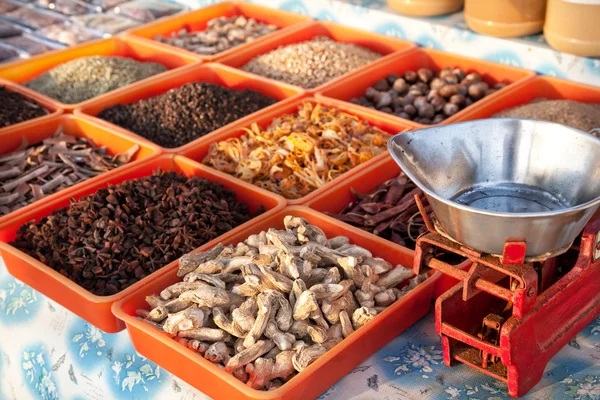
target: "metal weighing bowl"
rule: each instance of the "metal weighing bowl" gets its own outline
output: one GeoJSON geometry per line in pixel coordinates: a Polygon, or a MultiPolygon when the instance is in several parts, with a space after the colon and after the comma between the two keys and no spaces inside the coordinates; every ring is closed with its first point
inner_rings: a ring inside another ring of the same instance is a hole
{"type": "Polygon", "coordinates": [[[428,128],[400,134],[390,139],[388,146],[390,153],[403,170],[426,194],[438,223],[446,234],[456,241],[480,251],[498,255],[502,254],[505,241],[509,238],[524,238],[527,244],[527,258],[533,259],[556,254],[568,248],[600,205],[600,140],[585,132],[560,124],[528,119],[496,118],[428,128]]]}

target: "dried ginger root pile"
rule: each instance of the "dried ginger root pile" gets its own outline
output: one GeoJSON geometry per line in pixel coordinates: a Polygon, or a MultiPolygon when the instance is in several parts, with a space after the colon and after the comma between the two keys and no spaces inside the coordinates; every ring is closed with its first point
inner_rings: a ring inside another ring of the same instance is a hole
{"type": "Polygon", "coordinates": [[[203,163],[290,199],[298,199],[321,187],[351,169],[386,151],[387,142],[389,135],[380,129],[371,125],[355,116],[334,108],[307,102],[299,107],[298,113],[284,115],[276,119],[264,130],[255,124],[241,137],[228,139],[211,145],[210,149],[203,163]]]}
{"type": "Polygon", "coordinates": [[[381,312],[424,280],[426,275],[414,277],[411,270],[374,257],[367,249],[349,243],[349,238],[341,236],[328,239],[319,228],[298,217],[288,216],[284,218],[285,230],[272,229],[250,237],[235,247],[219,245],[208,251],[188,254],[181,258],[178,274],[183,280],[146,299],[152,310],[138,310],[138,314],[148,322],[170,334],[182,344],[199,353],[212,362],[222,365],[226,371],[255,389],[271,390],[279,387],[381,312]],[[410,283],[401,289],[396,287],[408,279],[410,283]]]}

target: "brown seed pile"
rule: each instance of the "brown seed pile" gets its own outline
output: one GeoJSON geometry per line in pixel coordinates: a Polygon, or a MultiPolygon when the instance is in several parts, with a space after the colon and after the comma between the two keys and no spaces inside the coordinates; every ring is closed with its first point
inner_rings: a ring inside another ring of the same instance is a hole
{"type": "Polygon", "coordinates": [[[0,86],[0,104],[2,105],[0,108],[0,128],[6,127],[18,123],[49,114],[47,110],[33,100],[27,98],[19,93],[7,90],[4,86],[0,86]]]}
{"type": "Polygon", "coordinates": [[[336,42],[328,37],[317,37],[308,41],[282,46],[274,50],[256,57],[246,64],[243,68],[246,71],[270,78],[306,88],[314,88],[380,58],[380,54],[355,44],[336,42]]]}
{"type": "Polygon", "coordinates": [[[407,71],[402,76],[391,74],[384,79],[379,80],[371,87],[367,89],[363,97],[352,99],[352,103],[375,109],[423,124],[438,124],[466,107],[506,86],[506,83],[497,83],[489,86],[476,71],[468,74],[458,67],[453,69],[448,67],[441,70],[439,74],[427,68],[421,68],[417,72],[407,71]]]}
{"type": "Polygon", "coordinates": [[[403,246],[414,248],[417,237],[427,231],[413,196],[418,195],[428,211],[427,200],[420,189],[402,172],[398,177],[389,180],[379,185],[369,194],[364,194],[353,191],[355,199],[337,214],[328,214],[337,219],[355,226],[403,246]]]}
{"type": "Polygon", "coordinates": [[[101,111],[98,117],[136,133],[164,147],[171,148],[179,147],[237,120],[275,103],[277,100],[264,96],[259,92],[247,89],[237,90],[205,82],[194,82],[170,90],[163,94],[136,102],[128,104],[118,104],[101,111]]]}
{"type": "Polygon", "coordinates": [[[157,35],[154,39],[160,42],[169,44],[202,55],[213,55],[224,51],[236,46],[253,41],[259,37],[263,36],[278,30],[278,26],[263,23],[251,18],[247,18],[242,16],[216,18],[208,21],[206,30],[198,32],[191,32],[184,27],[179,32],[174,32],[168,37],[157,35]]]}
{"type": "Polygon", "coordinates": [[[0,156],[0,217],[31,203],[42,199],[46,196],[120,166],[128,163],[138,150],[140,145],[135,145],[123,154],[111,155],[107,153],[106,148],[97,146],[90,140],[86,138],[79,138],[65,134],[59,130],[53,137],[46,139],[40,144],[0,156]]]}
{"type": "Polygon", "coordinates": [[[114,56],[92,56],[78,58],[55,67],[35,78],[25,83],[27,87],[64,103],[72,104],[81,102],[163,72],[167,71],[166,67],[158,63],[150,62],[141,62],[130,58],[114,56]]]}
{"type": "Polygon", "coordinates": [[[218,365],[253,389],[272,390],[280,387],[354,332],[371,323],[379,314],[426,279],[426,275],[415,277],[412,270],[376,257],[367,249],[353,244],[344,235],[328,239],[321,229],[298,217],[286,216],[284,220],[285,230],[272,229],[253,235],[235,246],[218,246],[208,251],[181,257],[178,274],[183,280],[164,289],[160,294],[146,297],[151,310],[138,310],[138,314],[151,324],[172,336],[180,343],[218,365]],[[408,285],[398,288],[406,280],[408,285]]]}
{"type": "Polygon", "coordinates": [[[386,151],[386,146],[389,135],[380,129],[355,116],[331,107],[305,102],[299,108],[298,113],[287,114],[277,118],[264,130],[254,123],[240,138],[233,138],[212,144],[203,163],[290,199],[300,198],[319,188],[355,167],[386,151]]]}
{"type": "Polygon", "coordinates": [[[493,116],[496,117],[529,118],[542,120],[564,124],[588,132],[593,129],[600,128],[600,104],[588,104],[570,100],[555,100],[537,99],[530,103],[499,112],[493,116]]]}
{"type": "Polygon", "coordinates": [[[246,205],[236,202],[236,195],[219,184],[195,177],[190,178],[171,172],[158,171],[152,176],[131,180],[99,190],[94,194],[75,200],[67,207],[56,211],[38,222],[32,221],[20,228],[12,245],[59,272],[92,293],[102,296],[115,294],[194,249],[245,222],[251,218],[246,205]]]}

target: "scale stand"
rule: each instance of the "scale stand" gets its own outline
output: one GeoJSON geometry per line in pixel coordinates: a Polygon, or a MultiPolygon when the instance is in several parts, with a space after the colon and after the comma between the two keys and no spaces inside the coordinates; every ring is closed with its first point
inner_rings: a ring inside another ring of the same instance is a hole
{"type": "Polygon", "coordinates": [[[435,307],[436,330],[442,340],[444,362],[449,367],[459,361],[508,384],[510,397],[522,396],[538,383],[549,360],[581,330],[587,326],[600,312],[600,213],[594,216],[586,226],[582,234],[577,261],[570,271],[558,279],[557,255],[568,250],[563,249],[554,254],[533,260],[526,260],[526,243],[517,239],[510,239],[505,243],[503,256],[496,256],[482,253],[453,241],[431,222],[417,196],[417,203],[429,231],[418,238],[413,267],[415,274],[420,275],[432,268],[461,281],[437,299],[435,307]],[[437,250],[458,255],[473,262],[469,270],[462,270],[436,258],[437,250]]]}

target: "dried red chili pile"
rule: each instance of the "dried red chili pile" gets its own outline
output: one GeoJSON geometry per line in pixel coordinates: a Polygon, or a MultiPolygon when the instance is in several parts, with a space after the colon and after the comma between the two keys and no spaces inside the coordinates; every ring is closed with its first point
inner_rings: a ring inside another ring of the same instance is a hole
{"type": "Polygon", "coordinates": [[[72,202],[70,206],[57,211],[37,223],[33,221],[21,227],[12,245],[49,266],[96,295],[111,295],[117,293],[183,255],[252,218],[246,205],[237,202],[235,194],[219,184],[195,177],[190,178],[171,172],[156,171],[154,175],[121,183],[115,186],[100,189],[95,193],[72,202]]]}
{"type": "Polygon", "coordinates": [[[353,190],[355,200],[349,204],[338,214],[328,214],[337,219],[367,231],[398,244],[414,248],[418,236],[427,230],[414,199],[415,194],[419,195],[427,211],[431,211],[426,199],[421,190],[402,172],[398,177],[389,180],[379,185],[370,194],[362,194],[353,190]]]}

